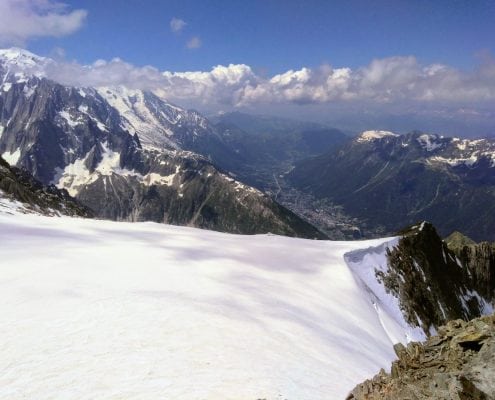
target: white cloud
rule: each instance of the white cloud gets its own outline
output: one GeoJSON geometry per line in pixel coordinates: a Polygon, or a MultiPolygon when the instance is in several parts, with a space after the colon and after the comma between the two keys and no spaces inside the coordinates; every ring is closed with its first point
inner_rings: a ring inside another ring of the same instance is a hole
{"type": "Polygon", "coordinates": [[[186,44],[186,47],[189,49],[195,49],[200,48],[202,44],[201,40],[198,36],[194,36],[196,37],[192,37],[186,44]]]}
{"type": "Polygon", "coordinates": [[[85,86],[122,85],[158,91],[174,99],[195,98],[204,103],[218,102],[235,106],[264,103],[284,103],[307,104],[368,102],[387,105],[402,102],[461,104],[479,103],[495,101],[495,62],[489,62],[470,71],[463,71],[444,65],[436,64],[421,66],[414,57],[392,57],[373,61],[368,65],[354,70],[350,68],[336,68],[326,65],[313,69],[305,67],[299,70],[291,70],[268,77],[258,75],[246,64],[218,65],[207,71],[173,72],[167,71],[163,72],[151,66],[137,67],[118,58],[109,61],[99,60],[90,65],[83,65],[58,61],[46,64],[44,73],[50,78],[65,84],[85,86]]]}
{"type": "Polygon", "coordinates": [[[65,4],[52,0],[0,0],[0,43],[4,45],[9,44],[21,45],[29,39],[34,38],[48,36],[58,37],[68,35],[80,29],[87,15],[87,11],[82,9],[70,11],[69,12],[65,4]]]}
{"type": "Polygon", "coordinates": [[[321,114],[373,116],[384,112],[394,115],[422,115],[429,118],[477,118],[490,122],[491,126],[495,126],[495,116],[492,110],[495,103],[495,62],[488,60],[481,65],[469,71],[459,70],[449,66],[437,64],[422,65],[413,57],[392,57],[372,61],[367,65],[360,68],[335,68],[329,65],[324,65],[318,68],[301,68],[266,77],[255,73],[250,66],[243,64],[217,65],[208,71],[164,72],[150,66],[138,67],[117,58],[110,61],[99,60],[90,65],[58,61],[45,63],[41,68],[46,76],[63,84],[81,86],[109,86],[124,85],[131,88],[151,90],[177,104],[210,112],[235,108],[247,108],[255,112],[266,112],[270,109],[286,109],[292,116],[298,109],[309,115],[312,110],[317,110],[321,114]],[[468,114],[458,110],[469,110],[468,114]]]}
{"type": "Polygon", "coordinates": [[[47,63],[43,67],[45,76],[51,79],[66,85],[85,86],[115,86],[122,85],[132,88],[150,90],[154,90],[162,86],[164,81],[162,73],[154,67],[149,66],[137,67],[118,58],[115,58],[110,61],[100,60],[96,60],[93,64],[87,65],[81,65],[75,62],[57,62],[47,63]]]}
{"type": "Polygon", "coordinates": [[[56,60],[64,60],[66,55],[65,49],[64,49],[60,47],[55,47],[51,50],[50,55],[50,57],[56,60]]]}
{"type": "Polygon", "coordinates": [[[170,22],[170,28],[172,32],[176,33],[180,33],[187,24],[185,21],[179,18],[173,17],[170,22]]]}

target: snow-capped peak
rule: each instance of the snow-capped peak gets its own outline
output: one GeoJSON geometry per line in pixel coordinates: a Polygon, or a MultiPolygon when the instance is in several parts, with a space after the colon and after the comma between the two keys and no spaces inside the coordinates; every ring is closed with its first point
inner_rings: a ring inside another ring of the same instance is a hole
{"type": "Polygon", "coordinates": [[[27,50],[22,49],[14,47],[7,49],[0,49],[0,61],[7,64],[11,66],[16,66],[20,68],[31,68],[36,66],[42,64],[46,63],[49,59],[34,54],[27,50]]]}
{"type": "MultiPolygon", "coordinates": [[[[14,47],[7,49],[0,49],[0,66],[5,70],[3,75],[1,78],[3,85],[7,85],[7,89],[11,83],[20,83],[28,81],[32,77],[40,78],[45,76],[45,69],[48,64],[53,63],[53,60],[43,57],[38,56],[26,50],[14,47]]],[[[1,87],[6,92],[5,86],[1,87]]]]}
{"type": "Polygon", "coordinates": [[[106,100],[122,117],[122,128],[126,130],[131,134],[138,134],[141,144],[146,148],[170,148],[174,149],[180,147],[180,138],[175,133],[185,126],[190,134],[196,136],[209,129],[208,121],[199,114],[193,111],[186,110],[171,104],[162,98],[153,93],[135,89],[131,89],[121,86],[116,87],[96,87],[98,94],[106,100]]]}
{"type": "Polygon", "coordinates": [[[358,142],[366,142],[384,138],[387,137],[395,137],[400,136],[397,134],[389,131],[379,130],[367,130],[369,131],[365,131],[358,137],[358,142]]]}

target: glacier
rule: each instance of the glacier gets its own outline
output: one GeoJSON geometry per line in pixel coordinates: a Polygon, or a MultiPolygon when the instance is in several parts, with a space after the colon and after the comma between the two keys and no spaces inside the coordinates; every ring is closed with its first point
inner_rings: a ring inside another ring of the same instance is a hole
{"type": "Polygon", "coordinates": [[[384,263],[377,251],[397,242],[396,238],[349,242],[322,241],[290,238],[273,235],[236,235],[154,223],[130,223],[63,217],[47,217],[24,214],[15,202],[0,199],[0,316],[0,398],[154,399],[279,399],[310,400],[343,398],[358,383],[390,365],[395,356],[392,343],[414,339],[400,314],[379,303],[390,304],[390,299],[377,297],[364,282],[369,282],[370,262],[384,263]],[[345,262],[351,253],[352,268],[345,262]]]}

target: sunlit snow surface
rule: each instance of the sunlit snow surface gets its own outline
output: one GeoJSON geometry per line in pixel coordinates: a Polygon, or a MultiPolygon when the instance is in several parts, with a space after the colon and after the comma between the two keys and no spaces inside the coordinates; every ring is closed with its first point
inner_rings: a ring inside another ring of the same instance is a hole
{"type": "MultiPolygon", "coordinates": [[[[362,242],[335,242],[294,239],[269,235],[243,236],[151,223],[127,223],[0,213],[0,399],[250,399],[280,399],[297,400],[342,399],[355,384],[377,373],[380,367],[387,368],[394,357],[391,340],[384,329],[369,293],[356,280],[343,259],[346,252],[382,244],[384,239],[362,242]]],[[[392,324],[401,316],[387,315],[388,324],[392,324]]]]}

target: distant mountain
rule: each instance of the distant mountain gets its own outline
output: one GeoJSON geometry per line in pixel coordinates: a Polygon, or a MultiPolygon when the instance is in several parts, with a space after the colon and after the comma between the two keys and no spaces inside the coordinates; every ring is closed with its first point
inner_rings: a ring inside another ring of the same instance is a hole
{"type": "Polygon", "coordinates": [[[234,172],[243,180],[263,190],[277,191],[278,184],[277,180],[279,175],[288,171],[297,161],[326,152],[345,142],[348,138],[342,131],[315,123],[299,121],[269,116],[254,115],[238,112],[232,112],[215,116],[210,118],[224,142],[236,156],[236,163],[225,163],[222,159],[214,160],[221,166],[234,172]]]}
{"type": "Polygon", "coordinates": [[[12,167],[0,156],[0,211],[11,212],[32,213],[46,215],[61,215],[87,217],[92,217],[93,213],[90,209],[84,206],[68,194],[67,191],[58,189],[54,186],[45,186],[31,176],[27,171],[12,167]]]}
{"type": "Polygon", "coordinates": [[[325,125],[313,122],[303,121],[295,119],[285,118],[268,115],[251,114],[242,112],[235,111],[217,114],[209,117],[210,121],[215,124],[222,123],[236,126],[247,133],[257,135],[264,133],[274,133],[314,131],[323,131],[328,130],[332,131],[332,129],[325,125]]]}
{"type": "Polygon", "coordinates": [[[488,139],[468,140],[414,132],[404,135],[381,131],[368,131],[336,150],[314,158],[301,161],[286,177],[299,190],[310,193],[319,198],[328,199],[343,207],[345,212],[361,221],[376,232],[389,233],[406,224],[425,219],[433,222],[443,236],[455,230],[459,230],[476,240],[495,240],[495,140],[488,139]]]}
{"type": "Polygon", "coordinates": [[[169,103],[149,92],[118,87],[81,88],[64,86],[44,78],[40,67],[53,61],[19,49],[0,50],[0,154],[8,163],[28,171],[45,185],[54,184],[57,188],[64,189],[103,218],[137,221],[147,220],[192,226],[237,233],[275,233],[315,238],[325,237],[311,226],[260,192],[235,180],[212,164],[212,160],[223,160],[225,166],[236,157],[208,120],[194,111],[186,110],[169,103]]]}

